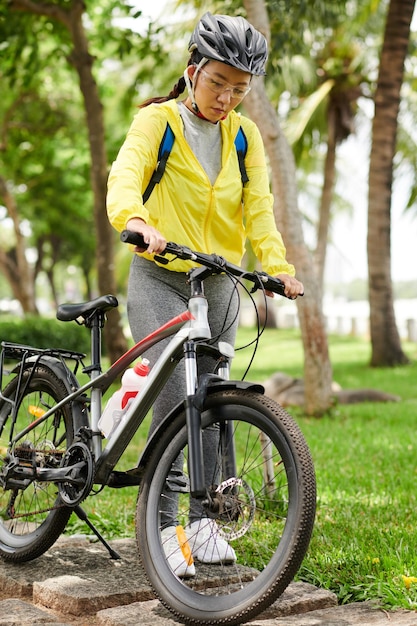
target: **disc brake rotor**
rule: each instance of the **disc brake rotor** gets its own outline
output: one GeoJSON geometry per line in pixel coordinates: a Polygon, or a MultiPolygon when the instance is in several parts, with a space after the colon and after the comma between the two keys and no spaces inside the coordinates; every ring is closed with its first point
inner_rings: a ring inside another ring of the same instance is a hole
{"type": "Polygon", "coordinates": [[[223,522],[219,527],[219,532],[226,541],[230,541],[241,537],[246,534],[251,527],[254,519],[256,507],[256,502],[253,490],[245,481],[239,478],[232,477],[218,485],[215,491],[216,495],[220,496],[223,502],[223,512],[218,518],[223,522]]]}

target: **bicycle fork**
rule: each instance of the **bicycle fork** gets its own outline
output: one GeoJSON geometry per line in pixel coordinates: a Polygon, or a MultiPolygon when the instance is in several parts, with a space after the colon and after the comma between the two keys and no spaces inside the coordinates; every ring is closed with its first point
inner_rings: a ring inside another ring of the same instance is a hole
{"type": "MultiPolygon", "coordinates": [[[[210,495],[205,484],[204,459],[202,433],[201,415],[210,375],[203,376],[204,382],[198,380],[197,357],[197,344],[194,340],[208,339],[212,336],[207,317],[207,302],[204,295],[202,279],[207,272],[207,268],[196,268],[190,271],[190,282],[192,290],[192,296],[189,302],[189,307],[193,317],[189,340],[184,343],[184,354],[186,385],[186,394],[185,409],[188,438],[188,467],[190,483],[190,493],[192,497],[210,501],[210,495]],[[197,388],[200,381],[201,389],[197,388]]],[[[225,343],[222,348],[219,342],[220,353],[224,353],[225,358],[223,363],[217,371],[217,377],[229,379],[229,359],[232,355],[233,349],[225,343]]],[[[231,453],[228,463],[228,475],[234,475],[235,461],[232,448],[230,448],[231,453]]],[[[232,439],[230,428],[226,426],[223,433],[223,443],[232,439]]]]}
{"type": "MultiPolygon", "coordinates": [[[[197,389],[197,357],[196,344],[192,341],[184,343],[184,352],[187,395],[185,405],[185,409],[188,438],[188,467],[190,483],[190,493],[193,498],[205,498],[206,503],[210,502],[210,496],[205,483],[204,460],[202,433],[201,413],[210,378],[213,377],[219,379],[218,375],[206,375],[202,377],[203,382],[199,381],[201,389],[197,389]]],[[[222,456],[222,470],[223,477],[233,477],[236,473],[236,464],[232,426],[231,422],[224,422],[219,430],[221,449],[227,453],[222,456]]],[[[224,378],[228,378],[228,366],[221,371],[224,378]]]]}
{"type": "Polygon", "coordinates": [[[187,394],[185,406],[186,420],[188,436],[188,458],[190,482],[190,492],[192,497],[201,498],[206,495],[204,476],[204,466],[201,423],[201,413],[195,402],[195,397],[197,385],[197,361],[196,344],[192,341],[187,341],[184,345],[185,371],[186,373],[186,392],[187,394]]]}

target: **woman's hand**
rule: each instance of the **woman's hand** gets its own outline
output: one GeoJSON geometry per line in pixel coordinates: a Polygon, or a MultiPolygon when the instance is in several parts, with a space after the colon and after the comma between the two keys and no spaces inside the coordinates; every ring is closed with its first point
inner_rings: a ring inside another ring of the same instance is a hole
{"type": "MultiPolygon", "coordinates": [[[[303,284],[294,277],[287,274],[279,274],[275,277],[279,279],[284,283],[285,289],[284,291],[287,298],[296,299],[300,295],[304,295],[304,288],[303,284]]],[[[271,292],[266,291],[266,295],[272,296],[275,295],[271,292]]]]}
{"type": "Polygon", "coordinates": [[[146,249],[137,247],[134,249],[138,252],[142,252],[146,251],[151,254],[155,254],[162,253],[166,246],[166,240],[159,231],[145,222],[140,218],[132,218],[127,222],[126,227],[127,229],[141,234],[144,240],[147,245],[146,249]]]}

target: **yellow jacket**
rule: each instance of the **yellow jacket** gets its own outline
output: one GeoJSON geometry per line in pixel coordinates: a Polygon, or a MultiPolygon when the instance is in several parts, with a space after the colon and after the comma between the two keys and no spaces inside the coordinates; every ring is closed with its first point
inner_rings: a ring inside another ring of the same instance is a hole
{"type": "MultiPolygon", "coordinates": [[[[222,168],[213,187],[184,137],[183,126],[176,101],[172,100],[162,104],[153,104],[140,110],[135,117],[122,147],[111,169],[108,182],[107,209],[110,223],[121,232],[130,218],[139,217],[159,230],[166,239],[203,252],[220,254],[236,265],[240,265],[244,252],[245,238],[249,239],[263,270],[272,275],[283,273],[295,275],[294,267],[285,261],[286,251],[280,234],[277,230],[273,214],[273,200],[270,192],[263,143],[256,125],[250,120],[233,111],[220,123],[222,135],[222,168]],[[156,166],[158,149],[168,121],[175,136],[175,141],[161,182],[155,186],[145,206],[142,201],[142,196],[156,166]],[[248,148],[245,163],[249,181],[243,188],[234,140],[241,124],[247,138],[248,148]]],[[[175,271],[188,271],[191,263],[177,260],[165,267],[175,271]]],[[[153,257],[144,252],[146,258],[153,257]]]]}

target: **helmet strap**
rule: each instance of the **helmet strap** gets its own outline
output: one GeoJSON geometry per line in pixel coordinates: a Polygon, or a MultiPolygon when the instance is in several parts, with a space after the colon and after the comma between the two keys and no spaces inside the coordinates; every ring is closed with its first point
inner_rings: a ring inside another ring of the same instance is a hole
{"type": "Polygon", "coordinates": [[[191,104],[193,111],[197,114],[199,113],[199,109],[195,99],[194,90],[195,92],[195,83],[199,70],[210,60],[204,56],[200,61],[195,67],[195,70],[193,75],[193,79],[191,81],[188,71],[190,66],[187,67],[184,72],[184,78],[188,91],[189,96],[191,100],[191,104]]]}

